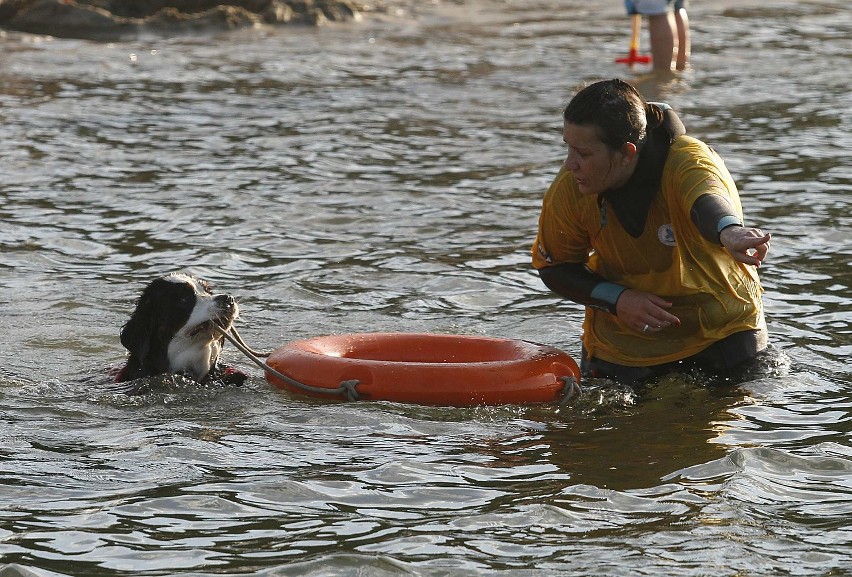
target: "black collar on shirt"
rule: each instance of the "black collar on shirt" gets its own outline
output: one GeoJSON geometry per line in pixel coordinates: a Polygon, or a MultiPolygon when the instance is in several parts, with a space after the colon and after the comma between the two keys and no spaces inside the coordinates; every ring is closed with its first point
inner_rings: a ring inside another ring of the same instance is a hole
{"type": "Polygon", "coordinates": [[[649,131],[648,139],[639,152],[639,157],[635,171],[625,185],[617,189],[609,189],[598,196],[599,206],[607,202],[613,209],[619,221],[627,232],[636,239],[641,235],[644,229],[651,203],[660,189],[663,168],[672,142],[686,132],[684,125],[672,109],[664,104],[650,104],[662,118],[662,123],[649,131]]]}

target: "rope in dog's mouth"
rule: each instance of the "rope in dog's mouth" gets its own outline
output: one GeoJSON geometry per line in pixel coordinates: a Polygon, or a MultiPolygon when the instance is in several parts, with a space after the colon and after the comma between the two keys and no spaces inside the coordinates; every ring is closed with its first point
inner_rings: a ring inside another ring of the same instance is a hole
{"type": "MultiPolygon", "coordinates": [[[[251,358],[252,357],[268,357],[271,355],[271,351],[267,352],[259,352],[252,349],[246,344],[233,325],[223,326],[218,322],[214,321],[212,323],[214,331],[217,332],[228,340],[238,348],[242,352],[251,358]]],[[[264,368],[267,365],[260,360],[264,368]]]]}
{"type": "Polygon", "coordinates": [[[350,380],[341,382],[338,388],[334,389],[311,386],[297,381],[273,368],[259,357],[269,357],[272,352],[258,352],[253,350],[246,344],[233,326],[226,328],[214,323],[214,330],[228,340],[248,358],[261,369],[292,386],[311,393],[329,395],[344,395],[352,402],[360,399],[355,387],[359,384],[359,380],[350,380]]]}

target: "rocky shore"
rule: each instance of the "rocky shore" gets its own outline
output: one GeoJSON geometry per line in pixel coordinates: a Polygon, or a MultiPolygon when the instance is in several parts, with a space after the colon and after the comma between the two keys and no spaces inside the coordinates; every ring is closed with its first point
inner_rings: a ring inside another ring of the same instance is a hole
{"type": "Polygon", "coordinates": [[[356,0],[0,0],[0,28],[30,33],[61,37],[100,40],[114,40],[137,36],[145,33],[162,35],[226,30],[266,24],[271,25],[297,24],[314,26],[335,22],[358,20],[365,14],[383,14],[395,9],[393,0],[360,1],[356,0]]]}

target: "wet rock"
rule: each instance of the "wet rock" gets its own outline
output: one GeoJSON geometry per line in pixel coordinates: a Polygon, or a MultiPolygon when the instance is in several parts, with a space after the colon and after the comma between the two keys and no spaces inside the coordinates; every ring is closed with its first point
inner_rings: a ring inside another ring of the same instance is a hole
{"type": "Polygon", "coordinates": [[[353,20],[360,17],[359,6],[352,0],[0,0],[0,27],[18,31],[64,37],[104,40],[118,39],[145,33],[166,34],[223,30],[266,24],[288,24],[321,25],[328,22],[353,20]]]}

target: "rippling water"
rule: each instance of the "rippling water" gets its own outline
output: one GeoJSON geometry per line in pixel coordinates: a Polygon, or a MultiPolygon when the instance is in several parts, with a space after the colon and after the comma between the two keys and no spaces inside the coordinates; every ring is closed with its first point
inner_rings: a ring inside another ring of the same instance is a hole
{"type": "Polygon", "coordinates": [[[852,21],[845,2],[695,2],[693,8],[694,68],[678,79],[653,79],[613,63],[627,48],[629,24],[618,1],[602,7],[576,0],[481,1],[412,20],[370,21],[322,29],[268,28],[217,35],[101,44],[6,33],[0,37],[0,287],[2,344],[0,387],[0,575],[688,575],[849,575],[852,561],[852,444],[850,440],[850,190],[849,45],[852,21]],[[225,356],[255,375],[244,388],[175,387],[134,398],[110,394],[92,378],[124,356],[117,334],[144,283],[170,270],[189,269],[241,298],[241,334],[257,349],[325,333],[383,330],[473,333],[547,342],[578,356],[582,309],[552,297],[529,268],[540,198],[562,159],[559,112],[579,82],[627,74],[650,98],[664,99],[680,110],[690,132],[718,148],[738,180],[749,220],[774,234],[771,260],[761,270],[774,351],[760,372],[739,385],[712,386],[700,375],[672,377],[638,390],[595,381],[573,407],[430,408],[384,403],[325,403],[270,389],[257,370],[230,348],[225,356]]]}

